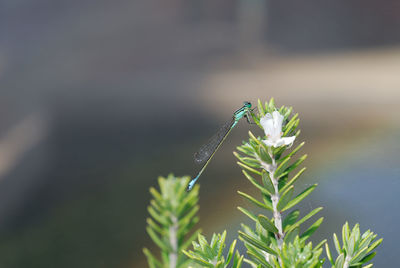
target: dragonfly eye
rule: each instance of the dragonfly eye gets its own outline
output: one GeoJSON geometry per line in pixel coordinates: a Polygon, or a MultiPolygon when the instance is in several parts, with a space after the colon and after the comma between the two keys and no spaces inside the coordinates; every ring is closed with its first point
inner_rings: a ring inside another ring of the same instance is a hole
{"type": "Polygon", "coordinates": [[[246,101],[244,102],[244,106],[248,107],[246,108],[251,108],[252,104],[250,102],[246,101]]]}

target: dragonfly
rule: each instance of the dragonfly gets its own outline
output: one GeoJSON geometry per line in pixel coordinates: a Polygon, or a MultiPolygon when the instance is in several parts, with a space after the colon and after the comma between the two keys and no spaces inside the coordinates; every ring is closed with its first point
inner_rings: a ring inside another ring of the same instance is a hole
{"type": "Polygon", "coordinates": [[[204,171],[214,155],[226,138],[232,129],[235,127],[239,120],[245,117],[248,123],[252,124],[250,117],[254,109],[252,109],[252,105],[250,102],[244,101],[243,106],[234,112],[231,120],[222,125],[216,134],[210,138],[208,142],[202,146],[200,148],[194,155],[195,162],[199,164],[204,163],[201,169],[198,173],[189,183],[187,187],[187,191],[190,191],[198,180],[204,171]]]}

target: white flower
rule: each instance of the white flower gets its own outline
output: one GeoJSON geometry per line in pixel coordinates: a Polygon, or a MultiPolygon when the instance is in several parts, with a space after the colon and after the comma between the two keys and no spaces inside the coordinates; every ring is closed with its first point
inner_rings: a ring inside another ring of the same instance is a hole
{"type": "Polygon", "coordinates": [[[260,119],[260,123],[264,130],[267,137],[267,139],[262,141],[268,146],[279,147],[285,145],[292,145],[295,139],[295,136],[289,137],[282,137],[282,123],[284,118],[285,117],[278,112],[279,111],[274,111],[271,116],[270,112],[260,119]]]}

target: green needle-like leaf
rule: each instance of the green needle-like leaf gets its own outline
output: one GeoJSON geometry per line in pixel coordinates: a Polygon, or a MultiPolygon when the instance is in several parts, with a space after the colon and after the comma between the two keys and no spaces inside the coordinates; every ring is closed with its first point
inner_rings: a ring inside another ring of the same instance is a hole
{"type": "Polygon", "coordinates": [[[335,263],[335,267],[342,268],[344,263],[345,257],[344,253],[341,253],[338,258],[337,258],[335,263]]]}
{"type": "Polygon", "coordinates": [[[257,108],[258,106],[258,111],[261,117],[265,116],[265,111],[263,107],[263,104],[262,104],[260,99],[258,99],[258,104],[257,108]]]}
{"type": "Polygon", "coordinates": [[[148,260],[149,264],[150,267],[153,268],[158,267],[162,267],[162,265],[151,253],[146,247],[145,249],[144,247],[143,252],[146,256],[148,260]]]}
{"type": "Polygon", "coordinates": [[[222,251],[224,248],[226,236],[226,230],[225,230],[222,235],[220,239],[220,245],[221,245],[218,252],[217,258],[220,259],[221,255],[222,255],[222,251]]]}
{"type": "Polygon", "coordinates": [[[166,251],[170,251],[172,250],[169,245],[169,244],[166,243],[159,238],[152,229],[148,227],[146,230],[149,235],[152,239],[162,250],[166,251]]]}
{"type": "Polygon", "coordinates": [[[240,162],[237,162],[238,165],[247,170],[255,174],[260,175],[261,175],[261,172],[244,164],[240,162]]]}
{"type": "Polygon", "coordinates": [[[291,199],[293,194],[294,188],[295,187],[291,186],[287,189],[288,190],[284,192],[280,198],[279,203],[278,201],[277,207],[278,211],[285,211],[286,206],[287,206],[291,199]]]}
{"type": "Polygon", "coordinates": [[[306,169],[307,168],[302,168],[293,178],[282,187],[279,191],[280,194],[284,192],[288,188],[295,182],[306,169]]]}
{"type": "Polygon", "coordinates": [[[282,161],[278,167],[277,168],[274,174],[276,178],[277,177],[278,177],[282,170],[286,167],[286,163],[290,160],[290,158],[289,156],[286,160],[282,161]]]}
{"type": "Polygon", "coordinates": [[[294,149],[284,157],[279,159],[277,162],[278,163],[280,163],[284,161],[288,158],[292,157],[293,156],[304,146],[305,142],[300,143],[295,149],[294,149]]]}
{"type": "Polygon", "coordinates": [[[275,226],[268,218],[263,215],[259,215],[258,217],[258,221],[264,229],[273,233],[277,234],[279,232],[277,228],[275,226]]]}
{"type": "Polygon", "coordinates": [[[271,192],[267,191],[269,190],[265,188],[261,185],[251,176],[244,170],[242,170],[243,173],[250,182],[263,193],[266,194],[271,195],[271,192]]]}
{"type": "Polygon", "coordinates": [[[234,254],[234,250],[236,245],[236,242],[238,241],[234,240],[231,245],[228,252],[227,258],[225,264],[226,265],[228,265],[230,262],[234,254]]]}
{"type": "Polygon", "coordinates": [[[308,213],[308,214],[298,221],[289,227],[287,228],[287,232],[289,232],[289,231],[294,229],[295,228],[296,228],[309,219],[317,213],[322,210],[322,207],[318,207],[320,208],[317,208],[308,213]]]}
{"type": "Polygon", "coordinates": [[[322,217],[321,217],[313,224],[300,236],[301,240],[301,241],[305,242],[319,227],[322,223],[324,218],[322,217]]]}
{"type": "Polygon", "coordinates": [[[283,221],[282,224],[284,232],[286,232],[288,227],[294,224],[298,218],[300,213],[299,210],[294,210],[288,214],[283,221]]]}
{"type": "Polygon", "coordinates": [[[271,209],[268,206],[263,203],[262,203],[249,195],[240,191],[238,191],[238,194],[245,198],[247,200],[251,203],[252,203],[257,206],[262,207],[260,208],[271,209]]]}
{"type": "Polygon", "coordinates": [[[332,265],[334,265],[334,261],[331,254],[328,243],[326,243],[325,246],[327,257],[331,264],[332,265]]]}
{"type": "Polygon", "coordinates": [[[292,171],[298,167],[307,157],[307,155],[303,155],[292,164],[285,169],[284,171],[288,173],[292,171]]]}
{"type": "Polygon", "coordinates": [[[238,207],[239,210],[255,222],[257,222],[257,220],[258,220],[256,215],[246,209],[242,208],[243,207],[238,207]]]}
{"type": "Polygon", "coordinates": [[[274,194],[275,192],[275,190],[272,182],[267,172],[265,171],[263,171],[262,174],[262,180],[265,188],[270,194],[271,196],[273,192],[274,194]]]}
{"type": "Polygon", "coordinates": [[[289,209],[297,204],[306,197],[314,190],[317,185],[318,184],[315,184],[309,187],[301,193],[298,195],[293,199],[282,209],[283,211],[289,209]]]}
{"type": "Polygon", "coordinates": [[[239,237],[246,242],[249,243],[257,248],[262,250],[270,254],[272,254],[276,256],[277,254],[274,250],[265,245],[259,241],[244,233],[240,231],[239,232],[239,237]]]}
{"type": "Polygon", "coordinates": [[[295,238],[299,235],[299,229],[298,227],[293,229],[292,229],[288,231],[285,235],[284,241],[285,243],[289,243],[293,242],[295,238]]]}
{"type": "Polygon", "coordinates": [[[338,254],[341,254],[342,252],[342,250],[337,236],[335,232],[333,235],[333,239],[335,247],[336,250],[338,254]]]}

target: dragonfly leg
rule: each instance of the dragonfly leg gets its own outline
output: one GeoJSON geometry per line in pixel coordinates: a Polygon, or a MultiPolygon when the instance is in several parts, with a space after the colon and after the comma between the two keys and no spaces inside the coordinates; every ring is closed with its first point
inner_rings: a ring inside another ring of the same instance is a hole
{"type": "Polygon", "coordinates": [[[257,124],[254,122],[250,119],[250,116],[247,112],[244,116],[249,124],[257,124]]]}

